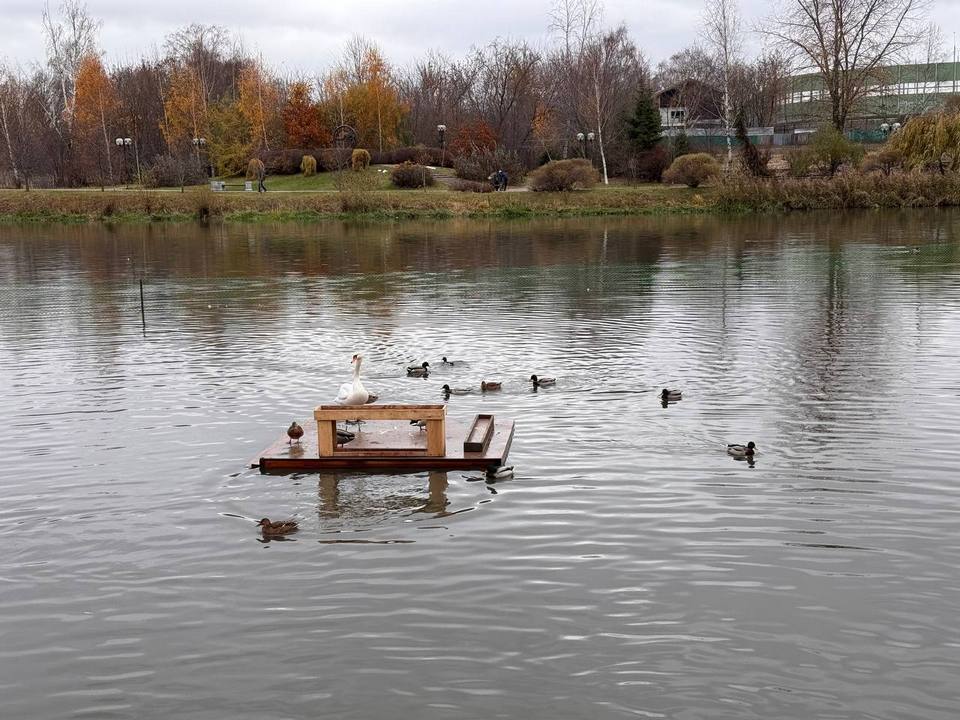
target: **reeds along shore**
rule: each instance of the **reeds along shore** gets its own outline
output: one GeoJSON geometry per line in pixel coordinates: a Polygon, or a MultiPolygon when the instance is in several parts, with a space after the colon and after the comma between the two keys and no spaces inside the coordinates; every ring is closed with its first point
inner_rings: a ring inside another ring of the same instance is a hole
{"type": "Polygon", "coordinates": [[[190,188],[185,191],[119,190],[102,192],[93,190],[0,190],[0,220],[8,222],[132,222],[207,220],[249,221],[266,220],[312,220],[346,218],[384,219],[476,217],[502,218],[709,213],[779,212],[797,210],[960,206],[960,175],[931,173],[896,173],[890,174],[847,172],[828,179],[728,179],[711,187],[695,189],[654,185],[616,187],[577,192],[537,193],[465,193],[392,190],[302,193],[215,193],[205,188],[190,188]]]}
{"type": "Polygon", "coordinates": [[[711,199],[719,212],[775,212],[806,210],[935,207],[960,206],[960,175],[932,173],[893,173],[889,175],[852,171],[829,178],[805,179],[737,179],[718,185],[711,199]]]}

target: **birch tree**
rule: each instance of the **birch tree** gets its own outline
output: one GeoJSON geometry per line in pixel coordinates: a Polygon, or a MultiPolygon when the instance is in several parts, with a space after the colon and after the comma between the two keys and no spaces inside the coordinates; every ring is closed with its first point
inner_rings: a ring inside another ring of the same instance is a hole
{"type": "Polygon", "coordinates": [[[727,170],[732,163],[732,144],[731,131],[732,123],[731,96],[731,77],[734,66],[738,60],[742,45],[739,14],[736,0],[706,0],[704,15],[704,38],[714,51],[721,65],[723,88],[723,119],[727,149],[727,170]]]}

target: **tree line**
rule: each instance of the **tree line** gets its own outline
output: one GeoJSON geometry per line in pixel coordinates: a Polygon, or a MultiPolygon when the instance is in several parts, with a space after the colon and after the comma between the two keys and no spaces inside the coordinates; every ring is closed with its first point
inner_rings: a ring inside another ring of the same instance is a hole
{"type": "Polygon", "coordinates": [[[711,113],[730,134],[737,113],[750,125],[773,125],[791,73],[808,67],[822,75],[830,95],[830,121],[841,128],[877,69],[919,43],[918,23],[924,19],[924,0],[782,0],[778,18],[763,30],[774,42],[758,57],[747,61],[742,54],[743,31],[734,0],[707,0],[699,40],[653,68],[624,25],[605,26],[600,0],[557,0],[548,19],[552,41],[543,46],[499,37],[456,58],[430,51],[407,67],[393,66],[374,42],[360,36],[348,41],[334,66],[313,74],[280,75],[221,26],[191,24],[168,35],[159,50],[134,62],[106,67],[99,44],[100,23],[80,0],[65,0],[54,13],[48,6],[41,14],[46,58],[28,67],[0,66],[0,170],[6,184],[27,187],[37,183],[61,186],[108,185],[139,178],[159,185],[198,179],[208,164],[217,175],[241,173],[251,158],[267,159],[285,151],[315,151],[345,141],[384,157],[395,148],[444,145],[442,158],[486,153],[528,169],[547,160],[590,155],[605,178],[630,173],[640,155],[650,151],[656,91],[671,87],[682,89],[687,125],[698,121],[697,113],[711,113]]]}

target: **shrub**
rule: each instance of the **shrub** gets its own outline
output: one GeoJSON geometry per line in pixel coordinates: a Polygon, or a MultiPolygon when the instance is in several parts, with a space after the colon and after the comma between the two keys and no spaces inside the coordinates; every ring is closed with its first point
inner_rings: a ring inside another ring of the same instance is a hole
{"type": "Polygon", "coordinates": [[[811,151],[807,148],[802,148],[785,154],[786,161],[788,165],[788,174],[794,178],[803,178],[809,176],[812,168],[816,161],[811,151]]]}
{"type": "Polygon", "coordinates": [[[299,166],[303,176],[307,177],[315,175],[317,170],[317,162],[315,157],[311,155],[304,155],[299,166]]]}
{"type": "Polygon", "coordinates": [[[245,176],[247,180],[255,180],[259,178],[261,174],[265,175],[265,166],[263,162],[257,158],[253,158],[248,162],[245,176]]]}
{"type": "Polygon", "coordinates": [[[371,160],[371,155],[366,149],[358,148],[352,151],[350,160],[352,169],[355,171],[360,171],[369,167],[371,160]]]}
{"type": "Polygon", "coordinates": [[[180,187],[184,185],[193,185],[202,183],[206,178],[205,174],[193,155],[186,157],[178,157],[168,154],[158,156],[144,174],[144,186],[149,187],[180,187]]]}
{"type": "Polygon", "coordinates": [[[420,188],[433,185],[435,180],[431,170],[427,167],[423,165],[406,162],[392,169],[391,174],[391,180],[394,186],[401,188],[420,188]]]}
{"type": "Polygon", "coordinates": [[[526,169],[516,154],[499,147],[492,151],[483,149],[468,155],[462,155],[456,158],[453,163],[457,177],[463,179],[481,182],[486,180],[491,174],[501,169],[507,173],[510,185],[522,182],[526,169]]]}
{"type": "Polygon", "coordinates": [[[810,150],[815,160],[823,166],[831,178],[843,164],[857,165],[862,158],[864,153],[863,147],[850,141],[832,125],[823,127],[813,134],[810,144],[810,150]]]}
{"type": "Polygon", "coordinates": [[[668,151],[662,146],[657,146],[650,150],[640,152],[628,160],[627,168],[631,178],[637,181],[654,182],[661,182],[663,173],[670,164],[670,157],[668,151]]]}
{"type": "Polygon", "coordinates": [[[903,159],[900,153],[897,149],[888,146],[876,152],[868,153],[861,164],[861,169],[864,173],[879,172],[885,176],[889,176],[893,170],[903,167],[903,159]]]}
{"type": "Polygon", "coordinates": [[[469,192],[484,193],[493,192],[493,188],[491,182],[483,182],[459,179],[455,179],[449,186],[451,190],[461,192],[469,192]]]}
{"type": "Polygon", "coordinates": [[[673,184],[684,184],[694,189],[707,181],[718,176],[720,172],[719,165],[712,155],[705,153],[685,154],[675,159],[663,176],[665,182],[673,184]]]}
{"type": "Polygon", "coordinates": [[[532,191],[570,191],[576,189],[590,189],[599,181],[599,174],[589,161],[585,159],[569,159],[550,162],[531,172],[529,185],[532,191]]]}

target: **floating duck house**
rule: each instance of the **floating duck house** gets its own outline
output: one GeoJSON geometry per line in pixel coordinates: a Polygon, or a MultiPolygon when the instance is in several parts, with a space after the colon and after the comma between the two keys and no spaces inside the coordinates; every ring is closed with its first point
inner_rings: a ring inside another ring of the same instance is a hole
{"type": "Polygon", "coordinates": [[[512,421],[497,421],[493,415],[480,414],[466,427],[446,420],[446,405],[369,404],[365,405],[321,405],[315,409],[313,423],[304,423],[305,432],[301,441],[291,444],[285,434],[251,463],[265,473],[332,470],[381,470],[404,471],[443,470],[480,470],[495,469],[505,463],[513,439],[514,425],[512,421]],[[337,422],[363,421],[350,441],[341,444],[337,435],[337,422]]]}

